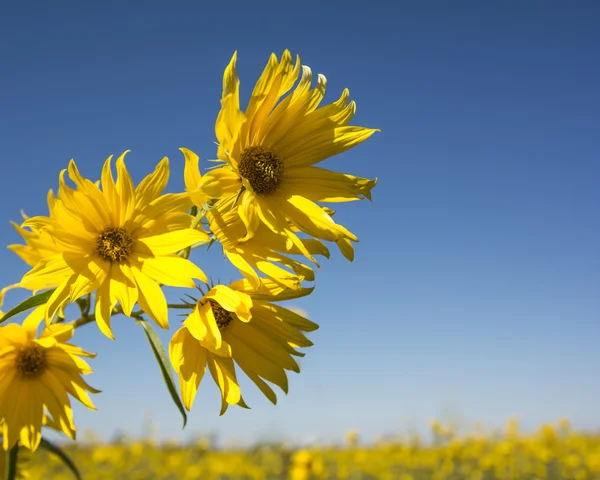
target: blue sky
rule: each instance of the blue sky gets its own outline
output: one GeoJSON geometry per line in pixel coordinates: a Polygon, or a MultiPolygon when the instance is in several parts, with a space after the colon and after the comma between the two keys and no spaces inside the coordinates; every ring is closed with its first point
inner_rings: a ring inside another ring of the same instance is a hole
{"type": "MultiPolygon", "coordinates": [[[[379,179],[372,201],[340,205],[335,219],[359,235],[355,262],[349,263],[336,252],[317,274],[317,289],[309,298],[294,303],[322,326],[301,364],[302,374],[290,374],[290,393],[275,408],[246,382],[242,388],[252,411],[233,408],[221,418],[216,387],[204,382],[184,433],[141,330],[124,317],[114,318],[116,341],[108,341],[93,324],[76,333],[77,343],[99,353],[89,382],[104,392],[95,399],[99,412],[75,408],[79,430],[91,428],[108,438],[118,429],[138,436],[146,413],[150,412],[162,437],[188,438],[192,433],[212,431],[229,440],[295,439],[300,441],[341,438],[348,428],[356,428],[366,440],[382,433],[424,429],[432,417],[497,426],[517,414],[527,428],[567,415],[578,428],[599,428],[600,246],[600,142],[597,134],[600,117],[600,34],[596,26],[600,8],[596,2],[504,2],[402,3],[396,7],[353,8],[332,3],[302,8],[204,8],[181,2],[176,6],[91,6],[63,2],[60,7],[4,6],[0,22],[0,128],[4,173],[0,178],[0,216],[6,245],[20,241],[9,223],[24,209],[29,215],[45,214],[45,193],[56,186],[58,173],[73,157],[84,175],[97,180],[104,158],[131,148],[127,162],[137,182],[166,154],[172,162],[171,192],[183,189],[183,160],[178,147],[191,148],[204,160],[215,157],[214,123],[219,105],[222,72],[236,49],[244,103],[270,54],[287,48],[328,79],[327,101],[335,100],[346,86],[359,107],[353,123],[383,130],[352,151],[324,162],[322,167],[379,179]]],[[[215,249],[194,257],[210,275],[228,280],[237,278],[215,249]]],[[[1,284],[13,283],[28,269],[7,249],[2,256],[1,284]]],[[[7,307],[22,298],[8,295],[7,307]]]]}

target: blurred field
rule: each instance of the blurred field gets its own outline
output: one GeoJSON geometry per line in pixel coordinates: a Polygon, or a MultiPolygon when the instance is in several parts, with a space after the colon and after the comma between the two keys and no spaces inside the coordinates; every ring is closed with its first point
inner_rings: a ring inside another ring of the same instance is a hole
{"type": "MultiPolygon", "coordinates": [[[[64,447],[79,467],[84,479],[170,480],[217,479],[279,480],[338,479],[361,480],[373,479],[396,480],[485,480],[498,479],[525,480],[542,479],[555,480],[572,479],[577,480],[600,479],[600,433],[573,432],[566,420],[555,426],[545,425],[533,434],[519,434],[516,422],[509,422],[504,432],[477,431],[461,435],[455,433],[453,429],[436,422],[432,423],[432,437],[426,442],[420,438],[394,438],[380,441],[373,445],[361,445],[353,432],[348,435],[343,446],[316,446],[300,450],[278,445],[264,445],[242,450],[224,450],[211,448],[207,441],[199,441],[194,445],[160,444],[150,441],[127,442],[120,444],[94,444],[64,447]]],[[[27,471],[24,477],[33,480],[70,480],[74,478],[56,458],[44,451],[39,451],[31,458],[22,455],[21,464],[27,471]]]]}

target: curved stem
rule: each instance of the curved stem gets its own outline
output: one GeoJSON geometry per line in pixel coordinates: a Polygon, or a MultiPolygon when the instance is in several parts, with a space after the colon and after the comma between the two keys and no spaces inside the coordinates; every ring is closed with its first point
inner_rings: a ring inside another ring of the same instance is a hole
{"type": "MultiPolygon", "coordinates": [[[[191,223],[190,228],[192,229],[196,229],[208,212],[213,208],[213,204],[212,199],[208,201],[204,202],[203,206],[198,211],[191,223]]],[[[188,260],[192,247],[190,246],[179,252],[178,255],[188,260]]]]}
{"type": "MultiPolygon", "coordinates": [[[[75,328],[85,325],[89,323],[95,322],[95,314],[91,314],[87,313],[89,314],[84,314],[79,318],[73,321],[72,324],[75,328]]],[[[121,306],[118,305],[112,309],[111,316],[116,315],[124,313],[121,306]]],[[[131,312],[131,318],[140,318],[144,313],[143,311],[140,310],[131,312]]]]}
{"type": "Polygon", "coordinates": [[[95,315],[85,315],[76,320],[72,322],[72,324],[74,328],[78,328],[79,327],[95,321],[95,315]]]}

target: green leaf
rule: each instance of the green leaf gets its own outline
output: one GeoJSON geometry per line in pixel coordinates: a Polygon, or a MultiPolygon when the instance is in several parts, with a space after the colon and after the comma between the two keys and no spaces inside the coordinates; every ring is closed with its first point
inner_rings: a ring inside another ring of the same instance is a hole
{"type": "Polygon", "coordinates": [[[78,480],[83,480],[76,466],[72,460],[61,448],[54,444],[43,438],[41,440],[40,446],[58,457],[62,461],[78,480]]]}
{"type": "Polygon", "coordinates": [[[38,294],[32,296],[28,298],[7,312],[0,320],[0,324],[4,323],[4,322],[10,318],[30,309],[46,303],[53,293],[54,293],[55,289],[51,289],[38,294]]]}
{"type": "Polygon", "coordinates": [[[18,442],[10,449],[6,453],[6,459],[5,476],[6,480],[15,480],[17,477],[17,471],[18,453],[19,447],[18,442]]]}
{"type": "Polygon", "coordinates": [[[135,322],[142,326],[149,342],[162,374],[163,378],[174,403],[178,408],[183,418],[183,428],[185,427],[187,420],[185,409],[177,391],[173,374],[167,355],[157,334],[150,323],[144,319],[137,319],[135,322]]]}

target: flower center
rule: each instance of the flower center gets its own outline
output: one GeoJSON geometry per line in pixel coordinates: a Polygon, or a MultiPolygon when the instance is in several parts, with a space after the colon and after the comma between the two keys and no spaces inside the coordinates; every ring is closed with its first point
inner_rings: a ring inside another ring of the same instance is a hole
{"type": "Polygon", "coordinates": [[[215,319],[220,330],[228,326],[234,318],[232,313],[226,310],[222,307],[214,300],[209,300],[215,319]]]}
{"type": "Polygon", "coordinates": [[[131,251],[133,243],[133,240],[130,235],[125,229],[116,227],[106,227],[97,239],[96,244],[96,254],[106,261],[121,263],[126,260],[131,251]]]}
{"type": "Polygon", "coordinates": [[[36,344],[31,345],[26,347],[19,352],[16,361],[16,367],[23,376],[31,378],[32,377],[36,377],[40,375],[45,371],[47,364],[47,359],[46,352],[43,348],[36,344]]]}
{"type": "Polygon", "coordinates": [[[259,195],[268,195],[273,193],[279,185],[282,179],[284,166],[283,163],[276,154],[259,146],[247,147],[242,153],[239,165],[239,173],[248,180],[255,193],[259,195]]]}

